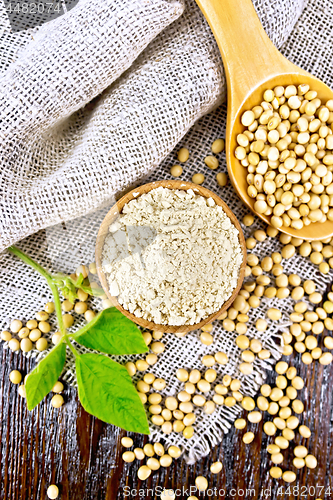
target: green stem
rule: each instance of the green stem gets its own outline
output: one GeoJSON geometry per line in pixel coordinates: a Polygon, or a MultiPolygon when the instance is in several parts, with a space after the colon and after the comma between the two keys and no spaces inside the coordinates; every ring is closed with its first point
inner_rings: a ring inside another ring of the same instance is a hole
{"type": "Polygon", "coordinates": [[[73,354],[75,358],[79,356],[80,356],[79,352],[76,350],[70,341],[67,335],[65,335],[64,339],[67,345],[73,354]]]}
{"type": "Polygon", "coordinates": [[[22,251],[14,246],[8,247],[8,251],[19,258],[24,262],[34,269],[45,278],[51,290],[53,296],[58,323],[60,332],[67,345],[73,353],[76,358],[79,354],[69,340],[67,335],[67,331],[64,325],[61,306],[61,303],[57,286],[53,283],[53,276],[49,273],[41,266],[22,251]]]}
{"type": "Polygon", "coordinates": [[[71,338],[75,340],[75,339],[83,334],[87,331],[90,330],[99,319],[102,313],[103,312],[99,312],[95,317],[84,326],[80,329],[76,331],[73,333],[68,334],[68,338],[71,338]]]}
{"type": "Polygon", "coordinates": [[[61,304],[58,290],[55,284],[51,281],[51,283],[48,283],[52,292],[54,300],[55,308],[56,313],[59,327],[59,329],[62,335],[65,336],[67,335],[66,329],[64,325],[62,313],[61,304]]]}

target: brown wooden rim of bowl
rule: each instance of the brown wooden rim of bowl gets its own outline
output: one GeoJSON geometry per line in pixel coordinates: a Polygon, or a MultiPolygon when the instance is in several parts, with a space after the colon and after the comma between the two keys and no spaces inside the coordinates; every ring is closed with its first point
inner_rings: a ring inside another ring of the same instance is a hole
{"type": "Polygon", "coordinates": [[[235,299],[240,289],[244,279],[246,263],[246,249],[244,236],[240,225],[237,219],[233,213],[221,198],[213,192],[199,185],[188,182],[177,180],[163,180],[145,184],[134,189],[123,196],[110,210],[105,217],[101,225],[97,236],[95,253],[97,270],[101,284],[107,296],[115,307],[131,320],[137,324],[149,330],[156,330],[162,332],[174,333],[181,336],[190,331],[198,329],[206,324],[211,322],[223,313],[232,303],[235,299]],[[125,204],[134,199],[158,187],[173,189],[187,190],[192,189],[195,193],[203,196],[207,198],[211,197],[215,201],[217,205],[221,206],[239,232],[239,239],[243,255],[243,260],[240,269],[237,285],[229,299],[223,304],[222,308],[209,316],[197,324],[193,325],[174,326],[168,325],[159,325],[141,318],[135,316],[121,306],[115,297],[110,295],[106,276],[102,270],[101,261],[102,251],[109,226],[122,211],[125,204]]]}

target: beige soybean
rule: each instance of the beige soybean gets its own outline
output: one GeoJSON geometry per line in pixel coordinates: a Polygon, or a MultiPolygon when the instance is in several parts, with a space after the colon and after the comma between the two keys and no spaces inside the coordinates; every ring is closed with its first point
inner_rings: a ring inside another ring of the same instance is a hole
{"type": "Polygon", "coordinates": [[[249,226],[251,226],[254,222],[254,218],[252,214],[248,214],[243,217],[243,221],[244,225],[248,227],[249,226]]]}
{"type": "Polygon", "coordinates": [[[236,400],[233,396],[229,396],[225,398],[225,403],[224,401],[225,406],[230,407],[234,406],[236,404],[236,400]]]}
{"type": "Polygon", "coordinates": [[[322,354],[319,359],[319,363],[323,365],[327,365],[332,363],[333,357],[332,353],[326,352],[322,354]]]}
{"type": "Polygon", "coordinates": [[[216,352],[214,356],[215,360],[218,364],[224,365],[228,363],[228,357],[225,353],[221,352],[216,352]]]}
{"type": "Polygon", "coordinates": [[[135,456],[134,452],[130,451],[129,451],[122,453],[122,458],[125,462],[129,463],[134,461],[136,457],[135,456]]]}
{"type": "Polygon", "coordinates": [[[298,469],[303,468],[305,465],[305,460],[302,458],[297,458],[297,457],[293,459],[293,465],[298,469]]]}
{"type": "Polygon", "coordinates": [[[246,420],[242,418],[238,419],[236,419],[234,423],[235,428],[240,430],[245,428],[246,426],[246,420]]]}
{"type": "Polygon", "coordinates": [[[202,357],[201,361],[203,365],[209,367],[213,366],[216,362],[214,356],[210,355],[206,355],[202,357]]]}
{"type": "Polygon", "coordinates": [[[214,154],[218,154],[222,152],[223,151],[225,147],[225,143],[224,139],[220,138],[214,141],[211,147],[212,151],[214,154]]]}
{"type": "Polygon", "coordinates": [[[247,363],[253,363],[254,359],[255,361],[255,356],[253,352],[248,350],[244,350],[241,354],[241,359],[247,363]]]}
{"type": "Polygon", "coordinates": [[[283,449],[287,449],[289,446],[289,441],[285,438],[283,436],[279,436],[275,438],[275,443],[279,448],[283,449]]]}
{"type": "Polygon", "coordinates": [[[201,376],[201,374],[199,370],[195,369],[193,371],[192,369],[189,375],[189,379],[188,379],[191,383],[195,384],[200,380],[201,376]]]}
{"type": "Polygon", "coordinates": [[[195,184],[201,185],[204,181],[205,180],[205,176],[203,174],[199,173],[192,175],[192,182],[195,184]]]}
{"type": "Polygon", "coordinates": [[[273,422],[265,422],[263,429],[266,434],[270,436],[273,436],[276,432],[277,429],[273,422]]]}
{"type": "Polygon", "coordinates": [[[309,454],[305,457],[305,463],[308,468],[313,469],[317,467],[317,459],[313,455],[309,454]]]}
{"type": "Polygon", "coordinates": [[[168,454],[166,454],[161,457],[160,457],[159,461],[161,466],[164,467],[168,467],[170,466],[172,462],[172,457],[168,454]]]}
{"type": "Polygon", "coordinates": [[[275,464],[280,464],[282,463],[284,458],[282,454],[283,453],[275,453],[277,454],[272,454],[271,457],[271,461],[275,464]]]}
{"type": "Polygon", "coordinates": [[[181,453],[181,449],[177,446],[173,445],[168,448],[168,453],[171,457],[176,459],[180,457],[181,453]]]}
{"type": "Polygon", "coordinates": [[[283,389],[282,390],[286,388],[288,384],[288,382],[286,377],[282,375],[280,375],[276,377],[276,385],[279,389],[283,389]]]}
{"type": "Polygon", "coordinates": [[[269,403],[267,399],[263,396],[259,396],[257,399],[257,405],[260,410],[264,411],[268,410],[269,406],[269,403]]]}
{"type": "Polygon", "coordinates": [[[176,378],[182,382],[186,382],[188,380],[189,376],[189,374],[187,370],[183,369],[178,369],[176,373],[176,378]]]}
{"type": "Polygon", "coordinates": [[[238,335],[235,340],[236,344],[239,348],[243,350],[248,349],[248,348],[250,345],[250,339],[245,335],[238,335]]]}
{"type": "Polygon", "coordinates": [[[207,479],[203,476],[197,476],[195,480],[195,484],[196,486],[199,491],[205,491],[208,487],[208,483],[207,479]]]}
{"type": "Polygon", "coordinates": [[[269,397],[269,394],[270,396],[272,390],[270,386],[271,385],[265,384],[263,384],[260,389],[261,394],[265,397],[269,397]]]}
{"type": "Polygon", "coordinates": [[[277,321],[281,319],[282,315],[281,311],[278,309],[274,308],[270,308],[269,310],[268,308],[267,314],[266,312],[268,318],[272,320],[277,321]]]}
{"type": "Polygon", "coordinates": [[[280,452],[280,447],[276,444],[269,444],[267,447],[268,454],[269,452],[271,455],[276,454],[280,452]]]}
{"type": "Polygon", "coordinates": [[[218,168],[219,164],[219,162],[217,158],[213,156],[207,156],[204,160],[205,164],[211,169],[214,170],[218,168]]]}
{"type": "Polygon", "coordinates": [[[283,471],[282,478],[283,480],[289,483],[294,482],[296,479],[296,474],[292,471],[285,471],[284,473],[283,471]]]}
{"type": "Polygon", "coordinates": [[[56,485],[52,484],[48,487],[47,492],[47,497],[52,500],[54,500],[57,498],[58,498],[59,493],[59,489],[56,485]]]}
{"type": "Polygon", "coordinates": [[[55,408],[57,408],[61,407],[64,403],[64,399],[60,394],[56,394],[56,395],[52,397],[51,401],[51,405],[55,408]]]}
{"type": "Polygon", "coordinates": [[[299,428],[299,431],[302,437],[307,438],[309,438],[311,435],[311,431],[307,426],[303,425],[302,424],[299,428]]]}
{"type": "Polygon", "coordinates": [[[217,461],[217,462],[212,463],[210,467],[210,471],[214,474],[218,474],[222,469],[223,466],[221,462],[217,461]]]}
{"type": "Polygon", "coordinates": [[[170,174],[174,177],[178,177],[182,175],[183,171],[183,170],[182,166],[178,165],[173,165],[170,170],[170,174]]]}
{"type": "Polygon", "coordinates": [[[281,375],[286,373],[288,368],[288,363],[284,361],[281,361],[276,364],[275,369],[276,372],[281,375]]]}
{"type": "Polygon", "coordinates": [[[267,410],[270,415],[276,415],[278,413],[279,409],[279,405],[275,402],[271,402],[269,405],[268,410],[267,410]]]}
{"type": "Polygon", "coordinates": [[[253,423],[259,423],[262,419],[262,414],[258,411],[251,411],[248,415],[247,417],[250,422],[253,423]]]}
{"type": "Polygon", "coordinates": [[[3,331],[1,334],[1,339],[4,341],[10,341],[12,337],[11,333],[7,331],[3,331]]]}
{"type": "Polygon", "coordinates": [[[271,477],[273,477],[275,479],[281,478],[282,476],[282,469],[279,467],[272,467],[269,472],[270,472],[271,477]]]}
{"type": "Polygon", "coordinates": [[[151,475],[151,471],[153,471],[146,465],[142,465],[138,470],[137,474],[139,479],[144,481],[145,480],[151,475]]]}
{"type": "Polygon", "coordinates": [[[21,321],[16,319],[12,321],[10,325],[10,331],[13,333],[17,333],[21,330],[23,326],[21,321]]]}
{"type": "Polygon", "coordinates": [[[241,405],[245,410],[250,411],[254,410],[255,406],[255,402],[253,398],[248,396],[245,396],[242,401],[241,404],[241,405]]]}
{"type": "Polygon", "coordinates": [[[253,441],[255,436],[253,432],[247,432],[244,434],[242,439],[245,444],[249,444],[253,441]]]}
{"type": "Polygon", "coordinates": [[[326,348],[332,350],[333,350],[333,337],[327,336],[326,336],[323,341],[326,348]]]}
{"type": "Polygon", "coordinates": [[[178,161],[182,162],[182,163],[187,161],[189,157],[189,150],[187,148],[183,147],[178,152],[178,156],[177,154],[178,160],[178,161]]]}

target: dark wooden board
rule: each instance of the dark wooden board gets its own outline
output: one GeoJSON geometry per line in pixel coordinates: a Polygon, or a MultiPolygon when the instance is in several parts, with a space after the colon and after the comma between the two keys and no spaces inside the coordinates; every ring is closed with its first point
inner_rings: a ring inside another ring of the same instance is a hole
{"type": "MultiPolygon", "coordinates": [[[[125,464],[121,458],[122,450],[120,439],[125,433],[119,429],[103,423],[85,412],[77,400],[76,389],[66,387],[65,395],[66,403],[61,409],[52,409],[49,396],[32,412],[27,411],[25,401],[18,394],[17,387],[9,382],[9,374],[12,369],[18,369],[25,375],[35,363],[21,356],[1,348],[0,437],[1,449],[0,500],[46,500],[46,489],[49,484],[56,483],[61,491],[60,500],[109,500],[129,498],[158,499],[159,495],[146,490],[158,487],[185,489],[184,493],[177,496],[177,500],[187,499],[186,489],[193,485],[196,475],[205,475],[209,480],[209,487],[227,491],[204,498],[253,499],[333,499],[333,403],[332,398],[333,364],[325,367],[316,362],[308,367],[299,362],[299,355],[291,360],[307,383],[300,396],[306,407],[301,421],[312,429],[312,435],[309,441],[309,449],[318,459],[318,466],[316,470],[302,469],[297,474],[297,480],[285,494],[278,487],[287,487],[283,481],[272,480],[268,472],[271,465],[266,449],[268,441],[262,430],[263,423],[248,425],[256,434],[255,442],[247,446],[242,441],[243,431],[237,431],[233,428],[224,438],[222,443],[211,451],[209,456],[190,466],[181,460],[174,461],[171,467],[154,472],[146,482],[138,481],[136,473],[140,463],[125,464]],[[209,464],[218,458],[223,462],[222,472],[216,477],[209,473],[209,464]],[[330,488],[332,493],[320,494],[320,487],[330,488]],[[126,486],[131,488],[131,494],[126,496],[126,486]],[[246,490],[254,487],[254,493],[246,490]]],[[[293,453],[291,448],[283,452],[285,456],[284,466],[292,468],[293,453]]],[[[147,439],[134,435],[135,446],[142,446],[147,439]]]]}

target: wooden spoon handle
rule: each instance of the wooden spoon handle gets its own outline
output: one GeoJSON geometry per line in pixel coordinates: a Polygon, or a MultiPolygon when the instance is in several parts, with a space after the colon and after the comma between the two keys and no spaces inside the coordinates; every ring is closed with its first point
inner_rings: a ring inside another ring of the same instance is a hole
{"type": "Polygon", "coordinates": [[[233,110],[238,109],[244,98],[250,94],[259,83],[276,74],[292,72],[295,66],[282,56],[270,40],[262,26],[254,8],[251,0],[196,0],[211,28],[218,44],[222,57],[228,84],[228,102],[233,101],[233,110]]]}

